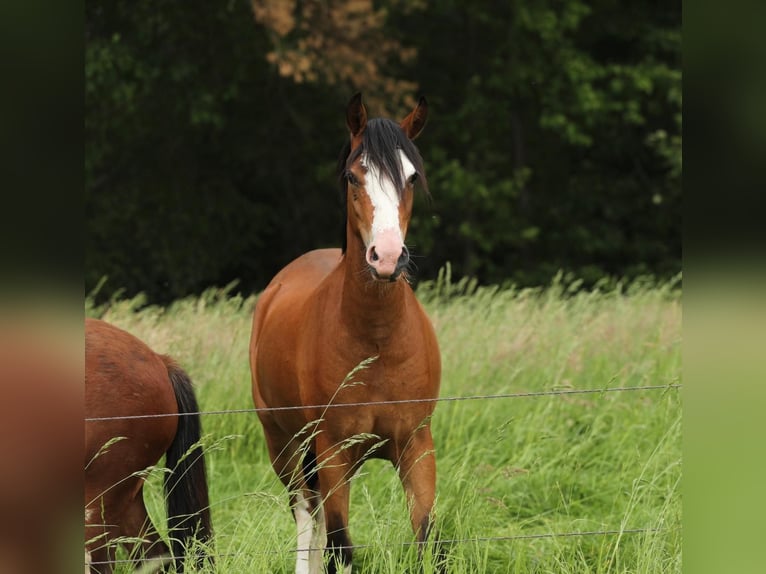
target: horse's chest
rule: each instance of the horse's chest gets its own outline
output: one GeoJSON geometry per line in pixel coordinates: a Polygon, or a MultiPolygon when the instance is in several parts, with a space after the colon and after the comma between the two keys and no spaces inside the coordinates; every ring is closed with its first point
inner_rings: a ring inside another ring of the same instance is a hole
{"type": "Polygon", "coordinates": [[[424,358],[415,354],[390,349],[383,345],[371,345],[355,352],[339,350],[325,352],[316,356],[313,367],[303,372],[303,384],[315,387],[318,392],[326,398],[344,402],[363,402],[399,400],[420,394],[420,389],[428,379],[428,365],[424,358]]]}

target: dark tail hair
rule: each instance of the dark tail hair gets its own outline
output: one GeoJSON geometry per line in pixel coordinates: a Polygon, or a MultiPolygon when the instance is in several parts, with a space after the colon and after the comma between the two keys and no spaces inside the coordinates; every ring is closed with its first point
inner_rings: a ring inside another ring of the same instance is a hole
{"type": "MultiPolygon", "coordinates": [[[[177,401],[179,414],[177,433],[166,455],[166,463],[169,470],[165,477],[165,486],[169,532],[172,542],[172,554],[175,560],[177,572],[183,572],[183,560],[186,544],[193,539],[205,542],[212,536],[208,491],[203,449],[197,444],[201,436],[201,426],[198,405],[190,378],[170,357],[163,357],[177,401]]],[[[197,556],[198,564],[204,560],[204,556],[197,556]]]]}

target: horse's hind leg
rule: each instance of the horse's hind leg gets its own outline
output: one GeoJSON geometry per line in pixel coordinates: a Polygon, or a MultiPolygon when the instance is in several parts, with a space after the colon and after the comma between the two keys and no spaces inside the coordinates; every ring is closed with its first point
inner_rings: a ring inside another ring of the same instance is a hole
{"type": "Polygon", "coordinates": [[[340,443],[333,444],[328,438],[326,434],[322,434],[317,437],[316,443],[317,453],[317,470],[319,478],[319,484],[325,516],[327,539],[326,552],[328,556],[327,573],[332,574],[342,573],[350,574],[352,566],[352,545],[348,530],[348,523],[350,488],[350,483],[353,473],[353,467],[347,457],[348,451],[340,451],[340,443]]]}
{"type": "Polygon", "coordinates": [[[264,417],[263,424],[272,466],[290,494],[290,502],[296,524],[297,533],[296,574],[320,574],[323,570],[323,552],[326,539],[324,517],[320,498],[315,486],[319,476],[313,471],[315,464],[314,456],[302,441],[295,437],[286,435],[268,419],[264,417]]]}
{"type": "Polygon", "coordinates": [[[166,544],[162,541],[148,515],[143,499],[143,486],[141,486],[126,507],[122,518],[121,535],[131,540],[125,543],[131,555],[142,560],[156,558],[163,556],[169,557],[170,553],[166,544]]]}
{"type": "Polygon", "coordinates": [[[327,541],[324,510],[320,494],[318,490],[319,476],[316,467],[316,458],[314,453],[309,450],[303,457],[302,466],[303,475],[301,483],[291,498],[292,506],[298,532],[298,563],[295,568],[297,573],[307,572],[311,574],[323,572],[323,553],[327,541]]]}

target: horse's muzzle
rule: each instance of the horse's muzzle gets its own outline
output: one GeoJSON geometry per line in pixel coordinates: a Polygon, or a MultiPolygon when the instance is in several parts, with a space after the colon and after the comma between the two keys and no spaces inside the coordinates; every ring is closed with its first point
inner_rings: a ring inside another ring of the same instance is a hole
{"type": "Polygon", "coordinates": [[[368,260],[368,266],[374,279],[383,282],[396,282],[402,273],[407,267],[409,265],[410,257],[409,251],[407,247],[403,246],[392,273],[386,276],[381,275],[374,264],[378,259],[378,257],[374,247],[371,249],[370,256],[368,260]]]}

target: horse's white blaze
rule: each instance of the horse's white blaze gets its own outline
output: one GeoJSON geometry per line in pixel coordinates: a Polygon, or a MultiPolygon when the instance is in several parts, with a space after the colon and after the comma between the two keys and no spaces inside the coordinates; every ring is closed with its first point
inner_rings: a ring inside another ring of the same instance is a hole
{"type": "MultiPolygon", "coordinates": [[[[373,219],[370,236],[370,243],[374,243],[376,235],[385,230],[396,230],[403,244],[403,239],[399,218],[399,196],[396,185],[386,177],[382,177],[377,166],[369,163],[366,157],[362,157],[362,165],[367,168],[366,181],[366,190],[373,207],[373,219]]],[[[409,179],[415,172],[415,168],[403,151],[399,150],[405,181],[409,179]]]]}
{"type": "Polygon", "coordinates": [[[326,545],[326,531],[323,508],[320,503],[314,518],[309,511],[310,506],[300,492],[296,496],[296,503],[293,509],[296,522],[298,538],[297,547],[296,574],[321,574],[323,570],[323,552],[326,545]]]}

